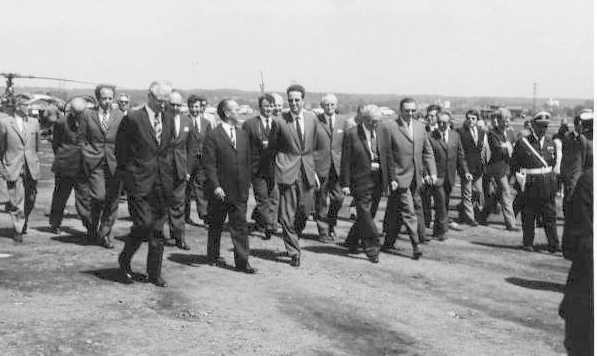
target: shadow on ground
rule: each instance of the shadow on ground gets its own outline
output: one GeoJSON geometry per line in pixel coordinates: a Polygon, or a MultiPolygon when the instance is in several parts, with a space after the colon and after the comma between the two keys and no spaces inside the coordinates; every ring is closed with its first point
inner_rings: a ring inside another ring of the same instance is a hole
{"type": "Polygon", "coordinates": [[[534,280],[525,279],[516,277],[505,277],[506,282],[510,283],[514,285],[522,287],[536,290],[540,290],[556,292],[563,293],[564,291],[564,286],[563,284],[546,281],[534,280]]]}

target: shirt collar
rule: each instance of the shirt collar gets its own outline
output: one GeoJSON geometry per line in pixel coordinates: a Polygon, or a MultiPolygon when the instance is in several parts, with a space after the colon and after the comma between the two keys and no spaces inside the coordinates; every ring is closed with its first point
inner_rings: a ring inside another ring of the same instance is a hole
{"type": "Polygon", "coordinates": [[[145,108],[147,112],[150,117],[151,118],[153,119],[154,118],[156,114],[149,106],[149,104],[148,106],[146,103],[145,108]]]}
{"type": "Polygon", "coordinates": [[[227,122],[222,121],[221,123],[222,127],[226,132],[228,135],[230,131],[233,126],[227,122]]]}
{"type": "Polygon", "coordinates": [[[302,120],[304,117],[304,112],[305,111],[301,110],[298,115],[291,112],[291,115],[294,120],[298,119],[297,118],[302,120]]]}

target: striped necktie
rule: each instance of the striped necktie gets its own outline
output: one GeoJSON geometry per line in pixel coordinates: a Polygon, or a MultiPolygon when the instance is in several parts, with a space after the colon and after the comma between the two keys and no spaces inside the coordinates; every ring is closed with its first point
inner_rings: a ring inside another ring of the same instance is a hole
{"type": "Polygon", "coordinates": [[[154,128],[156,139],[159,145],[161,143],[162,127],[161,112],[156,112],[154,118],[154,128]]]}

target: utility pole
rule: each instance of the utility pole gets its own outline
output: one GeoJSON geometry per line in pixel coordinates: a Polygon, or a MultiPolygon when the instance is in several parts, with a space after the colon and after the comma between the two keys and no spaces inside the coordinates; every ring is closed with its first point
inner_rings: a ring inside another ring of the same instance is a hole
{"type": "Polygon", "coordinates": [[[260,71],[260,78],[259,85],[262,96],[265,92],[265,85],[263,77],[263,71],[260,71]]]}
{"type": "Polygon", "coordinates": [[[532,105],[532,109],[534,113],[536,110],[536,103],[537,87],[537,83],[535,82],[533,82],[533,90],[532,105]]]}

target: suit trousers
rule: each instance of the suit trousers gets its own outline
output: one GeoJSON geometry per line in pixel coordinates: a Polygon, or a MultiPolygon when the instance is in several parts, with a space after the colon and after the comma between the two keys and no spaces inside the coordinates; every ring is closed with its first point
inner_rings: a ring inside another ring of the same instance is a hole
{"type": "Polygon", "coordinates": [[[10,214],[14,229],[15,232],[22,233],[24,225],[27,224],[29,216],[34,206],[37,193],[37,181],[32,178],[25,163],[21,174],[16,181],[7,181],[7,190],[9,201],[7,207],[10,214]]]}
{"type": "Polygon", "coordinates": [[[253,191],[256,205],[251,215],[251,217],[259,227],[263,228],[267,231],[275,231],[277,219],[279,199],[279,192],[277,184],[275,184],[273,177],[258,177],[253,178],[252,183],[253,191]]]}
{"type": "Polygon", "coordinates": [[[205,195],[204,190],[205,179],[197,172],[193,172],[190,176],[185,193],[184,211],[184,215],[185,219],[190,219],[191,215],[191,205],[192,201],[195,201],[198,217],[203,220],[205,220],[207,215],[207,200],[205,195]]]}
{"type": "Polygon", "coordinates": [[[184,239],[185,235],[185,200],[186,196],[185,194],[187,186],[187,181],[183,180],[174,181],[174,188],[172,192],[172,198],[169,206],[168,207],[168,218],[170,233],[170,237],[179,240],[184,239]]]}
{"type": "MultiPolygon", "coordinates": [[[[505,224],[508,229],[516,226],[516,222],[513,209],[513,191],[508,182],[508,177],[505,175],[500,177],[491,177],[495,187],[495,194],[492,194],[486,197],[485,204],[483,211],[483,220],[485,220],[495,202],[496,198],[499,201],[504,218],[505,224]]],[[[487,194],[490,192],[484,192],[487,194]]]]}
{"type": "MultiPolygon", "coordinates": [[[[410,240],[414,248],[418,245],[417,241],[425,237],[421,235],[420,226],[424,221],[422,216],[417,217],[417,215],[422,215],[422,206],[418,189],[413,180],[409,188],[399,188],[391,192],[387,203],[386,212],[386,235],[384,246],[393,246],[397,238],[402,223],[406,225],[410,240]],[[415,206],[415,201],[417,201],[418,210],[415,206]],[[419,214],[416,213],[419,209],[419,214]]],[[[422,227],[424,234],[424,225],[422,227]]]]}
{"type": "Polygon", "coordinates": [[[120,184],[118,177],[111,174],[107,162],[104,160],[101,164],[90,172],[88,177],[89,185],[89,192],[91,203],[91,211],[90,215],[91,223],[94,232],[99,232],[99,228],[100,222],[106,221],[107,224],[111,224],[106,228],[108,232],[111,231],[111,227],[116,219],[118,199],[114,203],[115,196],[110,192],[112,195],[108,200],[108,191],[112,189],[117,189],[120,184]],[[104,216],[105,214],[115,216],[104,216]],[[116,204],[116,209],[114,209],[114,204],[116,204]]]}
{"type": "Polygon", "coordinates": [[[313,204],[314,188],[309,186],[305,178],[297,180],[294,184],[278,184],[280,195],[278,220],[282,229],[283,238],[288,254],[292,257],[300,255],[299,235],[305,227],[307,219],[313,209],[313,204]]]}
{"type": "Polygon", "coordinates": [[[55,227],[60,227],[63,219],[64,210],[69,197],[74,188],[75,194],[75,208],[84,226],[88,231],[91,227],[90,212],[90,202],[88,182],[85,176],[81,175],[78,177],[71,177],[55,175],[55,180],[49,220],[50,226],[55,227]]]}
{"type": "Polygon", "coordinates": [[[208,204],[208,242],[207,251],[208,259],[213,260],[220,257],[220,243],[223,225],[228,215],[229,221],[229,227],[231,238],[234,248],[234,254],[235,266],[239,268],[243,268],[247,265],[250,252],[248,237],[248,228],[246,219],[247,201],[236,202],[222,201],[214,197],[209,199],[208,204]]]}
{"type": "Polygon", "coordinates": [[[356,248],[359,244],[359,239],[363,243],[366,254],[370,257],[379,255],[379,233],[374,219],[382,193],[381,178],[379,172],[372,172],[371,181],[367,189],[363,189],[363,191],[353,192],[354,201],[356,205],[357,219],[349,231],[346,241],[347,246],[356,248]]]}
{"type": "Polygon", "coordinates": [[[435,216],[433,228],[433,235],[437,237],[444,234],[448,231],[448,225],[449,221],[448,214],[449,200],[452,187],[445,179],[443,185],[433,186],[433,197],[435,204],[435,216]]]}
{"type": "Polygon", "coordinates": [[[118,215],[119,202],[123,188],[123,180],[117,175],[110,175],[106,177],[106,194],[101,215],[100,225],[98,231],[99,237],[102,239],[111,237],[113,227],[118,215]]]}
{"type": "Polygon", "coordinates": [[[557,187],[556,178],[554,174],[547,175],[531,176],[527,175],[527,181],[523,195],[524,199],[521,214],[523,229],[523,246],[533,246],[535,231],[535,222],[539,217],[543,218],[543,223],[549,248],[557,248],[559,245],[556,227],[556,213],[555,194],[557,187]]]}
{"type": "MultiPolygon", "coordinates": [[[[423,211],[424,221],[424,225],[428,228],[432,220],[432,197],[434,197],[434,188],[427,185],[423,185],[420,190],[421,202],[423,211]]],[[[433,205],[438,203],[434,200],[433,205]]]]}
{"type": "Polygon", "coordinates": [[[462,209],[462,219],[468,221],[476,221],[478,216],[482,213],[485,202],[485,197],[483,191],[483,177],[479,176],[470,181],[462,178],[460,179],[461,187],[462,209]]]}
{"type": "Polygon", "coordinates": [[[337,224],[338,213],[342,206],[344,198],[337,174],[336,174],[335,170],[331,169],[328,177],[321,177],[321,188],[315,191],[315,218],[320,238],[321,237],[327,237],[337,224]]]}

